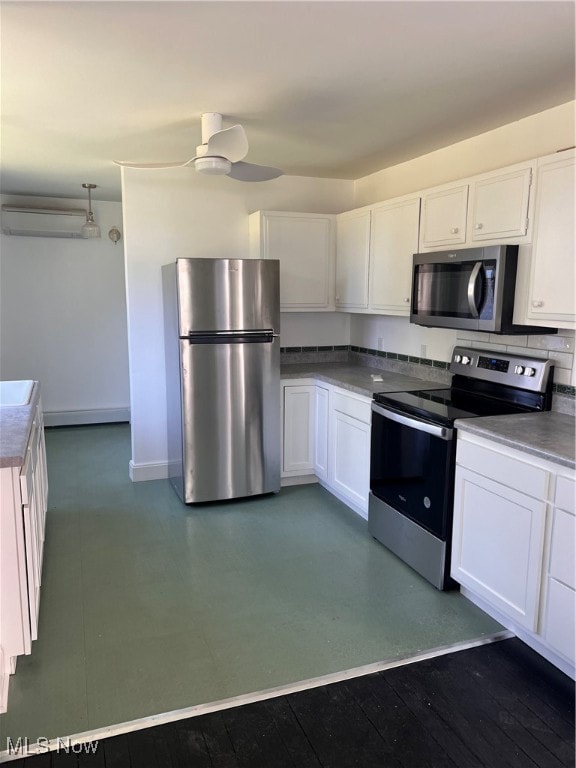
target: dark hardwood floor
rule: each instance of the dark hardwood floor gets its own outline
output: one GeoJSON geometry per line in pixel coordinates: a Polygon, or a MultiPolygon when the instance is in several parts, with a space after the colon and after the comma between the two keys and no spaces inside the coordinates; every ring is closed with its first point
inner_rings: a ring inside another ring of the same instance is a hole
{"type": "Polygon", "coordinates": [[[515,638],[329,685],[102,740],[94,754],[51,753],[10,762],[11,768],[215,768],[349,768],[561,768],[574,765],[574,683],[515,638]]]}

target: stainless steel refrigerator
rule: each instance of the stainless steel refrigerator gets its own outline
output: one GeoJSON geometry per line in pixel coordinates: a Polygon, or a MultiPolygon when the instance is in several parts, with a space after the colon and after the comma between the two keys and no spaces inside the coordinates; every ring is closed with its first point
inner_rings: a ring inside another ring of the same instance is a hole
{"type": "Polygon", "coordinates": [[[180,498],[187,503],[215,501],[280,491],[279,261],[275,260],[241,259],[181,258],[162,268],[165,327],[169,476],[180,498]]]}

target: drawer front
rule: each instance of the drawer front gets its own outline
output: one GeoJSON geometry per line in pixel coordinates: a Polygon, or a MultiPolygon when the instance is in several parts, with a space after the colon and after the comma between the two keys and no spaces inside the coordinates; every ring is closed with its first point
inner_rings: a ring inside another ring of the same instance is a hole
{"type": "Polygon", "coordinates": [[[457,463],[506,486],[517,489],[524,494],[540,499],[546,499],[549,485],[550,473],[545,470],[494,450],[462,440],[459,440],[457,450],[457,463]]]}
{"type": "Polygon", "coordinates": [[[367,399],[363,400],[333,392],[332,397],[332,405],[334,409],[351,417],[359,420],[366,424],[370,424],[371,420],[371,401],[367,399]]]}
{"type": "Polygon", "coordinates": [[[576,592],[563,584],[553,579],[549,579],[548,584],[547,605],[544,632],[544,636],[549,645],[571,661],[575,661],[575,623],[576,615],[575,604],[576,592]]]}
{"type": "Polygon", "coordinates": [[[576,483],[574,479],[562,476],[558,476],[556,485],[555,502],[555,506],[574,514],[575,512],[575,503],[576,483]]]}
{"type": "Polygon", "coordinates": [[[549,567],[549,574],[555,579],[574,589],[576,588],[575,565],[575,551],[576,517],[557,508],[553,512],[551,548],[549,567]]]}

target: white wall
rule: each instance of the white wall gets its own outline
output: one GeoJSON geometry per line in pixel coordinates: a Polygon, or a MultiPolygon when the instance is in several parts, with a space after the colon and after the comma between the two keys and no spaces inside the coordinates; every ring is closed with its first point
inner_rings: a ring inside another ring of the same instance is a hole
{"type": "MultiPolygon", "coordinates": [[[[396,166],[385,169],[357,180],[354,192],[354,206],[358,207],[431,187],[440,184],[549,154],[573,145],[575,133],[575,101],[532,116],[396,166]]],[[[456,341],[456,332],[439,329],[429,329],[409,324],[409,319],[361,315],[353,315],[351,323],[351,344],[377,349],[378,339],[383,339],[381,347],[387,351],[401,351],[405,354],[449,361],[450,352],[456,341]],[[422,345],[426,345],[427,355],[422,354],[422,345]]],[[[562,383],[570,384],[569,378],[564,371],[561,375],[562,383]]]]}
{"type": "Polygon", "coordinates": [[[325,346],[346,345],[350,344],[350,324],[351,316],[347,313],[340,312],[312,313],[281,313],[281,347],[308,346],[325,346]]]}
{"type": "MultiPolygon", "coordinates": [[[[166,448],[166,416],[163,325],[160,266],[181,257],[249,257],[248,215],[259,209],[335,213],[352,207],[353,182],[299,177],[282,177],[271,182],[250,184],[219,177],[201,177],[190,168],[159,171],[123,170],[123,204],[125,240],[132,430],[132,475],[135,480],[165,476],[166,448]]],[[[284,313],[282,317],[281,345],[349,343],[348,320],[340,320],[330,329],[330,320],[310,316],[293,319],[284,313]]]]}
{"type": "MultiPolygon", "coordinates": [[[[73,421],[94,421],[105,411],[104,418],[128,416],[129,401],[126,312],[123,249],[122,241],[115,246],[106,234],[113,224],[121,228],[121,204],[92,201],[95,218],[102,228],[102,239],[88,240],[40,238],[0,235],[0,378],[5,379],[34,379],[40,381],[44,408],[47,413],[47,423],[66,423],[70,413],[73,421]]],[[[87,207],[84,200],[2,196],[2,203],[38,204],[47,207],[87,207]]]]}
{"type": "Polygon", "coordinates": [[[575,101],[566,104],[526,118],[401,164],[384,169],[355,181],[354,190],[354,208],[417,191],[462,178],[493,170],[571,147],[575,142],[575,101]]]}

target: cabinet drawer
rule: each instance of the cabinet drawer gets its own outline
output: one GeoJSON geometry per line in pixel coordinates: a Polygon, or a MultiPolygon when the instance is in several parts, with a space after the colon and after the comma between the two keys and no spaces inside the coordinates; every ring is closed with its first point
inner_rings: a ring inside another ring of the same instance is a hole
{"type": "Polygon", "coordinates": [[[576,482],[572,479],[562,476],[558,476],[556,485],[555,500],[555,506],[574,514],[575,512],[575,504],[576,482]]]}
{"type": "Polygon", "coordinates": [[[576,579],[574,571],[575,561],[575,550],[576,518],[560,509],[556,508],[553,513],[551,548],[549,568],[549,575],[574,589],[576,585],[576,579]]]}
{"type": "Polygon", "coordinates": [[[334,393],[332,403],[334,409],[351,417],[359,420],[366,424],[370,424],[371,420],[371,400],[365,401],[336,393],[334,393]]]}
{"type": "Polygon", "coordinates": [[[457,463],[506,486],[517,489],[523,493],[538,499],[545,499],[547,495],[550,475],[548,471],[488,448],[462,440],[457,443],[457,463]]]}
{"type": "Polygon", "coordinates": [[[547,605],[544,632],[544,636],[547,642],[556,650],[572,661],[575,657],[575,620],[576,616],[575,605],[576,592],[551,577],[548,582],[547,605]]]}

